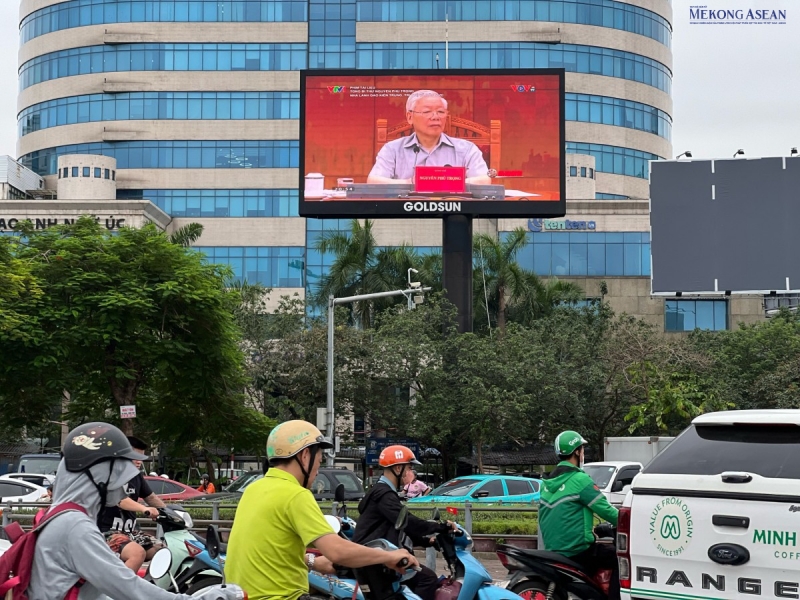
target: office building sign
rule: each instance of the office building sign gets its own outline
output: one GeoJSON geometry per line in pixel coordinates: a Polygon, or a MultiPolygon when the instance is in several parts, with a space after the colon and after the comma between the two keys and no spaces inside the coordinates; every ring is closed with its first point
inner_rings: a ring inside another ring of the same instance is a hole
{"type": "MultiPolygon", "coordinates": [[[[76,216],[66,217],[62,216],[44,217],[38,217],[0,214],[0,232],[12,231],[22,224],[26,221],[30,221],[32,227],[36,230],[43,230],[58,225],[65,225],[74,224],[76,216]]],[[[95,217],[96,222],[104,226],[109,230],[117,230],[122,227],[126,226],[126,218],[116,217],[112,215],[106,217],[95,217]]]]}
{"type": "Polygon", "coordinates": [[[583,231],[592,232],[597,231],[596,221],[561,219],[557,220],[551,219],[532,218],[528,220],[528,230],[535,233],[541,232],[560,231],[566,230],[571,231],[583,231]]]}
{"type": "Polygon", "coordinates": [[[301,71],[300,215],[308,217],[439,217],[452,213],[488,217],[559,217],[565,214],[564,69],[523,70],[462,70],[445,74],[441,71],[301,71]]]}

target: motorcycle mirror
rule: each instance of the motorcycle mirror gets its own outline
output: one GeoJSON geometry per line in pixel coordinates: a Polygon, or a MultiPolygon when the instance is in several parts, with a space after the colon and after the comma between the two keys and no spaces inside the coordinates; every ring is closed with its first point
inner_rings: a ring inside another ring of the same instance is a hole
{"type": "Polygon", "coordinates": [[[148,572],[153,580],[158,580],[165,576],[170,570],[172,562],[172,555],[169,549],[163,548],[155,554],[151,560],[148,572]]]}
{"type": "Polygon", "coordinates": [[[331,527],[334,533],[338,534],[341,529],[341,525],[339,520],[337,517],[330,515],[324,515],[325,519],[331,527]]]}
{"type": "Polygon", "coordinates": [[[399,531],[404,529],[406,525],[408,517],[408,508],[405,504],[401,509],[395,524],[395,530],[399,531]]]}
{"type": "Polygon", "coordinates": [[[219,535],[216,526],[212,525],[209,525],[207,531],[206,547],[210,557],[215,560],[220,556],[220,544],[219,535]]]}
{"type": "Polygon", "coordinates": [[[345,489],[344,484],[339,483],[336,487],[334,493],[334,497],[335,501],[340,502],[344,501],[345,497],[345,489]]]}

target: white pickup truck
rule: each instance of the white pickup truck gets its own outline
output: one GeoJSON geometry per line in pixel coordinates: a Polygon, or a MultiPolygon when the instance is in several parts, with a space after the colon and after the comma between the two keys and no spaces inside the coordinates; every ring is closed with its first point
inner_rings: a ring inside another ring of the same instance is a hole
{"type": "Polygon", "coordinates": [[[636,477],[620,511],[617,546],[623,599],[664,599],[685,600],[761,598],[800,598],[800,414],[800,410],[724,411],[700,416],[636,477]]]}
{"type": "Polygon", "coordinates": [[[595,484],[606,497],[611,504],[618,505],[622,504],[635,477],[642,469],[642,464],[638,462],[624,461],[605,461],[584,464],[583,470],[590,475],[595,484]]]}

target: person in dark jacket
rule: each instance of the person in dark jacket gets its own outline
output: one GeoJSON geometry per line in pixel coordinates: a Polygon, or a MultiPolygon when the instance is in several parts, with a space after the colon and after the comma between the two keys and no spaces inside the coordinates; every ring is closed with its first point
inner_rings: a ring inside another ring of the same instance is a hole
{"type": "MultiPolygon", "coordinates": [[[[409,448],[399,445],[393,445],[385,448],[379,456],[379,464],[383,469],[383,475],[362,500],[358,507],[360,515],[353,539],[355,543],[364,544],[376,539],[384,539],[398,546],[399,535],[395,525],[403,504],[397,492],[402,489],[405,472],[415,464],[421,464],[409,448]]],[[[435,541],[435,535],[457,529],[453,522],[439,523],[423,520],[409,513],[405,532],[408,540],[416,546],[431,546],[435,541]]],[[[438,577],[434,571],[422,565],[421,570],[405,584],[423,600],[433,600],[438,586],[438,577]]]]}

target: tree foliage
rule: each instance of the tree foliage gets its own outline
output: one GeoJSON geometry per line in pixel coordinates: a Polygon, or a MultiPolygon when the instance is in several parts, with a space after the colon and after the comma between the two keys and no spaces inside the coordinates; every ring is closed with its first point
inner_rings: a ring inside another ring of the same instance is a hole
{"type": "Polygon", "coordinates": [[[59,412],[62,390],[70,392],[69,418],[74,421],[100,419],[118,422],[127,433],[133,432],[133,422],[119,419],[119,405],[137,405],[137,427],[149,432],[154,440],[168,441],[183,449],[198,441],[211,440],[231,446],[247,447],[265,437],[271,423],[262,415],[245,408],[242,391],[246,382],[238,328],[232,314],[241,296],[225,287],[229,271],[204,261],[202,255],[181,245],[198,232],[187,229],[181,243],[175,243],[151,224],[139,229],[122,228],[116,235],[105,231],[92,218],[81,218],[73,225],[58,226],[42,231],[22,230],[24,237],[12,247],[12,260],[28,266],[30,281],[35,283],[35,293],[18,294],[5,305],[34,324],[27,339],[16,343],[3,371],[16,370],[32,378],[26,386],[18,380],[5,387],[0,403],[0,414],[20,425],[32,426],[59,412]]]}

